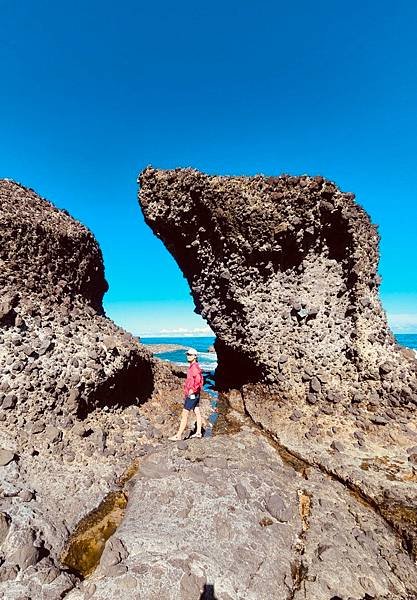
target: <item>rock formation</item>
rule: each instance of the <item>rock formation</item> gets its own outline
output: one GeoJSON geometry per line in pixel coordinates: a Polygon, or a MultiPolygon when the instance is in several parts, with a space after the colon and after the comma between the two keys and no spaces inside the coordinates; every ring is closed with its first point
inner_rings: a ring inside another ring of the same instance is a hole
{"type": "Polygon", "coordinates": [[[181,381],[167,364],[158,361],[132,336],[118,327],[103,314],[102,299],[107,287],[100,250],[92,234],[64,211],[59,210],[30,190],[14,182],[0,180],[0,596],[12,600],[19,598],[60,598],[77,583],[77,577],[60,563],[59,557],[71,532],[82,517],[97,506],[114,487],[117,479],[139,453],[144,442],[151,444],[162,437],[165,426],[171,434],[174,429],[173,403],[181,394],[181,381]]]}
{"type": "MultiPolygon", "coordinates": [[[[147,222],[173,254],[189,283],[197,310],[214,330],[218,357],[217,384],[232,407],[231,418],[240,410],[272,437],[279,449],[344,486],[358,501],[367,504],[400,539],[412,558],[417,555],[416,451],[417,447],[417,363],[414,353],[398,346],[387,325],[378,294],[378,233],[364,210],[355,203],[353,194],[341,193],[333,183],[321,177],[228,177],[208,176],[191,169],[164,171],[146,168],[140,176],[140,202],[147,222]]],[[[404,582],[406,592],[413,598],[417,588],[404,582]]],[[[352,567],[346,557],[345,577],[353,577],[352,567]]],[[[377,598],[396,598],[387,590],[377,598]]],[[[331,598],[313,594],[311,598],[331,598]]]]}
{"type": "MultiPolygon", "coordinates": [[[[124,332],[105,317],[102,305],[103,294],[107,289],[101,252],[91,233],[82,225],[31,191],[13,182],[1,181],[0,186],[0,220],[1,242],[0,249],[1,331],[0,367],[2,371],[0,399],[6,415],[15,414],[14,408],[33,417],[41,417],[45,410],[51,410],[50,420],[61,412],[84,416],[98,406],[111,406],[122,402],[126,405],[137,404],[152,395],[155,387],[155,379],[162,376],[163,366],[157,368],[148,351],[129,334],[124,332]]],[[[163,386],[161,380],[158,385],[159,391],[163,386]]]]}
{"type": "Polygon", "coordinates": [[[134,339],[104,316],[101,299],[106,288],[100,251],[91,233],[65,213],[18,184],[0,180],[0,598],[59,600],[135,598],[150,600],[248,599],[319,600],[414,600],[417,596],[417,503],[417,425],[415,413],[415,355],[396,346],[378,301],[377,236],[364,211],[332,184],[319,178],[212,178],[191,170],[162,172],[148,169],[141,176],[141,197],[146,219],[174,254],[190,283],[197,307],[208,320],[217,335],[221,413],[214,438],[174,443],[163,441],[177,426],[181,382],[175,370],[157,360],[134,339]],[[111,533],[96,571],[83,582],[80,574],[90,572],[103,547],[103,531],[111,533]]]}
{"type": "Polygon", "coordinates": [[[355,203],[353,194],[340,192],[334,184],[320,177],[224,177],[208,176],[193,170],[159,171],[148,168],[140,176],[140,200],[146,220],[174,255],[190,285],[197,309],[208,322],[218,337],[216,348],[219,358],[218,385],[235,388],[249,382],[273,383],[283,402],[302,399],[308,404],[336,405],[345,409],[367,398],[394,408],[401,406],[414,407],[417,402],[416,362],[406,359],[397,347],[388,326],[378,296],[378,234],[364,210],[355,203]]]}

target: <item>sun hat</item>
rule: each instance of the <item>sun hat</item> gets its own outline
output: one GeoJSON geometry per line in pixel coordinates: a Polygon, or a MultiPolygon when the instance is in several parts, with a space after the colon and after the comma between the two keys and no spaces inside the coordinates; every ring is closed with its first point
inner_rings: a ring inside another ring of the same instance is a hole
{"type": "Polygon", "coordinates": [[[198,354],[197,350],[193,348],[188,348],[186,352],[187,355],[192,355],[197,356],[198,354]]]}

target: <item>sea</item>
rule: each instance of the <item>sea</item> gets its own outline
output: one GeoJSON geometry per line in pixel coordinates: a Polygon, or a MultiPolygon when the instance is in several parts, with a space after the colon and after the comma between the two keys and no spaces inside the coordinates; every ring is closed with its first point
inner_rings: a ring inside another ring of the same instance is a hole
{"type": "MultiPolygon", "coordinates": [[[[213,375],[217,365],[217,358],[215,353],[207,351],[214,343],[214,336],[209,337],[164,337],[166,338],[157,337],[141,338],[141,342],[145,344],[176,344],[194,348],[199,352],[199,362],[203,371],[213,375]]],[[[188,365],[185,355],[185,351],[181,350],[177,350],[169,352],[163,352],[156,355],[163,360],[172,362],[179,365],[186,366],[188,365]]],[[[396,339],[400,345],[417,350],[417,334],[395,334],[396,339]]]]}
{"type": "Polygon", "coordinates": [[[395,334],[395,337],[399,344],[406,347],[417,350],[417,334],[395,334]]]}
{"type": "MultiPolygon", "coordinates": [[[[181,345],[187,348],[191,347],[197,350],[198,354],[198,360],[202,370],[213,373],[217,366],[217,357],[215,353],[207,351],[214,343],[215,338],[212,336],[210,337],[141,337],[140,341],[145,344],[172,344],[181,345]]],[[[176,351],[164,352],[156,354],[160,359],[169,361],[182,366],[189,366],[185,354],[185,350],[174,350],[176,351]]]]}

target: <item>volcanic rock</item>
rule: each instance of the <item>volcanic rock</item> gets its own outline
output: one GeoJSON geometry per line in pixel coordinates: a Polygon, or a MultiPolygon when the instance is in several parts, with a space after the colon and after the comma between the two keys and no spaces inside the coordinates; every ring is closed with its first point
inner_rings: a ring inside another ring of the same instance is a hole
{"type": "Polygon", "coordinates": [[[115,325],[104,313],[101,300],[107,288],[101,252],[92,234],[65,211],[59,210],[31,190],[9,180],[0,180],[0,401],[3,405],[0,425],[1,501],[0,536],[2,543],[0,562],[0,596],[13,600],[24,598],[62,598],[77,582],[76,574],[69,574],[60,562],[60,557],[71,532],[85,515],[97,508],[135,458],[142,444],[149,441],[146,436],[140,441],[134,436],[135,424],[140,417],[152,420],[153,412],[173,414],[163,426],[165,434],[173,432],[175,415],[172,409],[182,390],[182,381],[169,365],[153,358],[150,352],[131,335],[115,325]],[[119,444],[112,442],[121,430],[129,432],[119,444]]]}
{"type": "MultiPolygon", "coordinates": [[[[292,402],[294,397],[307,399],[308,393],[325,394],[329,388],[339,393],[341,402],[347,410],[354,395],[377,393],[388,403],[383,383],[387,379],[394,390],[407,386],[417,392],[416,360],[404,358],[388,327],[378,294],[378,234],[365,211],[355,202],[353,194],[340,192],[335,184],[320,177],[263,177],[227,177],[209,176],[192,169],[165,171],[146,168],[140,176],[140,202],[146,221],[175,257],[190,285],[197,311],[207,320],[217,337],[216,348],[219,362],[217,384],[230,388],[240,388],[244,383],[273,382],[283,401],[292,402]],[[303,383],[298,376],[306,370],[311,373],[311,381],[303,383]],[[372,345],[367,338],[373,332],[377,338],[372,345]]],[[[408,392],[400,401],[411,409],[411,397],[408,392]]]]}
{"type": "MultiPolygon", "coordinates": [[[[102,557],[103,566],[116,563],[125,569],[114,575],[101,568],[89,578],[88,586],[94,585],[95,595],[102,600],[116,598],[125,589],[127,597],[174,600],[210,597],[221,600],[289,598],[315,600],[342,598],[362,599],[371,597],[403,600],[417,593],[417,572],[412,560],[398,538],[380,515],[364,502],[358,502],[341,483],[313,469],[306,475],[281,458],[275,447],[253,428],[244,428],[238,434],[214,436],[209,442],[192,442],[186,452],[179,452],[175,445],[161,447],[152,456],[144,459],[134,480],[125,518],[102,557]],[[215,470],[207,464],[209,458],[217,464],[215,470]],[[197,465],[202,477],[196,477],[197,465]]],[[[73,589],[67,600],[82,600],[84,596],[81,589],[73,589]]]]}
{"type": "MultiPolygon", "coordinates": [[[[417,434],[416,404],[417,362],[414,355],[399,347],[390,331],[379,299],[378,250],[379,235],[365,211],[355,202],[353,194],[341,192],[335,184],[321,177],[293,176],[222,177],[205,175],[193,169],[157,170],[149,167],[140,174],[140,202],[146,221],[174,256],[190,286],[197,312],[205,318],[215,334],[218,365],[215,384],[227,394],[241,396],[245,413],[280,445],[282,451],[345,486],[360,501],[364,501],[400,536],[412,559],[417,556],[417,504],[415,492],[416,475],[406,449],[414,445],[417,434]],[[352,435],[360,428],[364,437],[352,435]]],[[[379,596],[362,580],[363,595],[348,593],[346,597],[379,596]]],[[[339,556],[337,545],[332,558],[339,556]]],[[[334,597],[345,597],[335,591],[334,597]]]]}
{"type": "Polygon", "coordinates": [[[29,189],[8,180],[0,180],[0,229],[2,237],[0,249],[0,300],[2,304],[2,314],[9,314],[12,309],[19,319],[19,325],[3,319],[0,331],[0,368],[3,382],[13,390],[4,399],[5,408],[11,409],[24,404],[26,412],[41,415],[44,407],[51,407],[83,417],[97,407],[137,404],[151,397],[157,386],[159,394],[171,376],[169,367],[152,359],[151,354],[130,335],[119,328],[105,317],[102,305],[103,295],[107,289],[101,252],[91,232],[64,211],[58,209],[29,189]]]}

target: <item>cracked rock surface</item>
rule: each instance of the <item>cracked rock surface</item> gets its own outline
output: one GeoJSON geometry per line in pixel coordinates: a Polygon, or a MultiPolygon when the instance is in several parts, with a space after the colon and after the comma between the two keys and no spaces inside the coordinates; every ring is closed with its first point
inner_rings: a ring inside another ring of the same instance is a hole
{"type": "Polygon", "coordinates": [[[107,600],[125,597],[153,600],[195,600],[212,591],[217,600],[302,599],[316,600],[376,598],[382,600],[411,599],[417,591],[417,573],[411,558],[402,545],[401,540],[374,510],[357,500],[343,485],[313,468],[307,476],[282,459],[276,449],[258,430],[244,426],[239,433],[192,441],[185,450],[173,445],[161,447],[142,460],[138,473],[131,482],[130,498],[125,519],[103,554],[100,567],[89,580],[68,595],[69,600],[79,600],[89,597],[107,600]]]}

